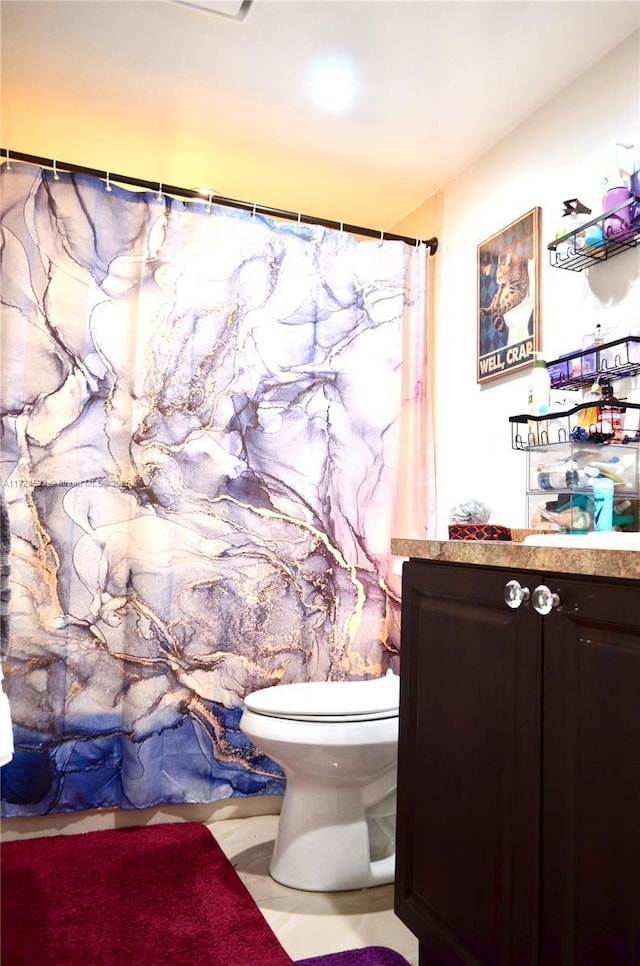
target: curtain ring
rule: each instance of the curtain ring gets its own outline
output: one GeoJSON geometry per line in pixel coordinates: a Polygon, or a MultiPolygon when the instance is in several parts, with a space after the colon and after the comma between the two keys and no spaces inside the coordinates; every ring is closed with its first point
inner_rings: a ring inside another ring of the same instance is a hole
{"type": "Polygon", "coordinates": [[[107,192],[111,192],[112,188],[110,182],[110,175],[108,171],[106,173],[106,190],[107,192]]]}
{"type": "Polygon", "coordinates": [[[384,231],[381,231],[380,235],[380,239],[378,243],[378,247],[382,247],[384,242],[384,231]]]}
{"type": "Polygon", "coordinates": [[[254,201],[253,205],[253,209],[252,212],[251,217],[254,218],[256,214],[256,204],[254,201]]]}
{"type": "Polygon", "coordinates": [[[162,190],[163,186],[161,182],[160,182],[158,186],[157,199],[160,203],[161,202],[163,201],[163,197],[162,190]]]}
{"type": "Polygon", "coordinates": [[[422,243],[420,239],[416,239],[415,251],[413,252],[416,254],[418,253],[422,243]]]}
{"type": "Polygon", "coordinates": [[[9,149],[6,149],[6,162],[7,170],[11,170],[11,164],[10,160],[9,149]]]}
{"type": "Polygon", "coordinates": [[[208,195],[208,200],[206,206],[206,210],[208,214],[211,212],[211,208],[212,202],[213,192],[209,192],[208,195]]]}
{"type": "Polygon", "coordinates": [[[299,212],[297,218],[297,223],[300,228],[301,225],[301,212],[299,212]]]}
{"type": "Polygon", "coordinates": [[[344,226],[344,222],[341,221],[340,224],[340,234],[343,234],[344,226]]]}
{"type": "Polygon", "coordinates": [[[54,180],[59,180],[59,175],[57,169],[57,163],[55,159],[53,161],[53,168],[54,180]]]}

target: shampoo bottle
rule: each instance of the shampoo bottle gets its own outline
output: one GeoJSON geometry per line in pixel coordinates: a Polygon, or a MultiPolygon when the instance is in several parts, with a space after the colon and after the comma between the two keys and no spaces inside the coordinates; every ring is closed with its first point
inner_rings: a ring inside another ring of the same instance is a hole
{"type": "Polygon", "coordinates": [[[596,530],[603,531],[610,531],[613,527],[613,505],[614,483],[610,478],[603,477],[599,477],[593,480],[592,484],[594,499],[594,526],[596,530]]]}
{"type": "Polygon", "coordinates": [[[625,409],[614,396],[610,383],[604,383],[602,389],[602,400],[606,405],[601,414],[601,429],[604,434],[612,434],[615,436],[621,432],[622,418],[625,409]]]}
{"type": "MultiPolygon", "coordinates": [[[[528,394],[528,414],[537,417],[548,415],[550,408],[551,379],[542,353],[536,352],[534,361],[530,376],[528,394]]],[[[537,445],[550,442],[548,438],[548,422],[544,420],[530,420],[529,425],[530,444],[537,445]]]]}

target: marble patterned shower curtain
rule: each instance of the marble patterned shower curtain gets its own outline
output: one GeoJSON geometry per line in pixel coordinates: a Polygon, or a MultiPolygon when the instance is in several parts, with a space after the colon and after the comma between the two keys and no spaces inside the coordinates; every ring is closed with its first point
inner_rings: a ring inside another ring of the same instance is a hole
{"type": "Polygon", "coordinates": [[[208,802],[233,796],[280,792],[284,784],[278,767],[251,747],[238,728],[245,693],[280,682],[371,677],[399,664],[399,583],[391,575],[389,543],[397,519],[425,534],[430,504],[431,443],[425,407],[425,254],[400,243],[360,242],[340,232],[273,221],[249,213],[129,191],[85,175],[59,175],[14,161],[2,167],[2,480],[12,528],[11,639],[4,663],[16,747],[13,761],[1,770],[4,815],[30,815],[113,806],[140,808],[164,802],[208,802]],[[404,435],[419,451],[401,472],[400,440],[404,435]]]}

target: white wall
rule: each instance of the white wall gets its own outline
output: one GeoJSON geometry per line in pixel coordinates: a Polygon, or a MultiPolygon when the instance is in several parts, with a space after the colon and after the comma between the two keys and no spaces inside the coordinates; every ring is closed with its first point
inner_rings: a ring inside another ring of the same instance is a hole
{"type": "MultiPolygon", "coordinates": [[[[439,286],[436,313],[436,411],[438,520],[436,538],[446,538],[451,506],[471,497],[483,498],[493,507],[492,522],[515,526],[525,526],[526,454],[512,451],[509,415],[527,412],[528,369],[479,386],[476,382],[477,280],[477,245],[534,207],[542,208],[541,278],[542,348],[548,360],[581,347],[581,337],[597,325],[619,325],[633,334],[640,333],[640,246],[580,273],[550,267],[546,244],[555,237],[565,198],[577,197],[593,209],[593,218],[602,211],[600,181],[613,156],[616,141],[640,143],[640,31],[636,33],[496,145],[493,149],[444,189],[442,245],[438,253],[439,286]]],[[[523,70],[536,70],[535,64],[525,64],[523,70]]],[[[491,95],[487,92],[486,105],[490,111],[491,95]]]]}

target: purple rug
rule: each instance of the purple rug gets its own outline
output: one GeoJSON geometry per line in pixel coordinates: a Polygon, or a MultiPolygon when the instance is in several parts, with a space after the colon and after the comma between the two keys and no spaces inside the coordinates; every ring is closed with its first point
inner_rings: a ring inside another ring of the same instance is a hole
{"type": "Polygon", "coordinates": [[[372,946],[363,948],[348,950],[302,960],[296,962],[296,966],[409,966],[408,961],[400,954],[388,948],[379,946],[372,946]]]}

